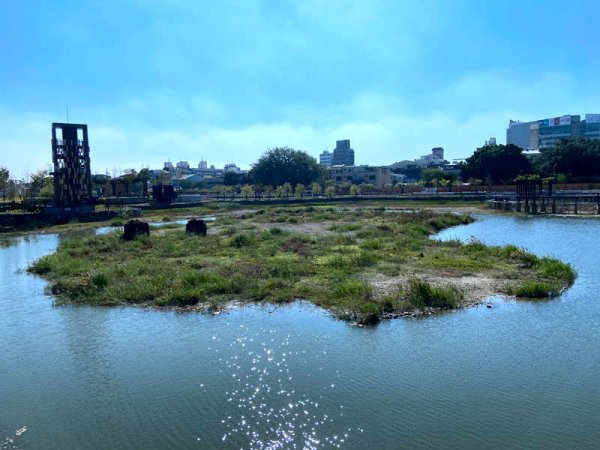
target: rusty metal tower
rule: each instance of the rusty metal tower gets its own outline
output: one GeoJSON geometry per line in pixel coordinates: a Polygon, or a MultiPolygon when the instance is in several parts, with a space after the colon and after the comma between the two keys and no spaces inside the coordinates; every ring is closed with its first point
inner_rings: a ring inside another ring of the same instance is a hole
{"type": "Polygon", "coordinates": [[[92,201],[92,188],[87,125],[82,124],[52,123],[52,152],[54,168],[54,199],[57,206],[71,207],[83,205],[92,201]]]}

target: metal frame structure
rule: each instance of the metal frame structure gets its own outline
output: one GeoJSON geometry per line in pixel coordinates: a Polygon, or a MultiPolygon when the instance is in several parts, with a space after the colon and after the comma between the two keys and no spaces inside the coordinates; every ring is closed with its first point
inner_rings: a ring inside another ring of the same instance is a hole
{"type": "Polygon", "coordinates": [[[92,202],[92,186],[90,166],[89,147],[87,125],[83,124],[52,123],[52,153],[54,168],[53,174],[54,180],[54,198],[56,206],[69,207],[84,205],[92,202]]]}

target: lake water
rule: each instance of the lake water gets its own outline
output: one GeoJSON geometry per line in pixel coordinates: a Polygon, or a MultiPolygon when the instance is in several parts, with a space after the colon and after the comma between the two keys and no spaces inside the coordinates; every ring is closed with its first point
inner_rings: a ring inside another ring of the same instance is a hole
{"type": "Polygon", "coordinates": [[[515,243],[539,254],[556,256],[573,264],[579,274],[574,286],[558,298],[534,303],[494,298],[494,308],[477,307],[428,318],[391,320],[372,328],[354,328],[303,302],[284,307],[262,306],[239,308],[217,316],[127,308],[58,307],[44,292],[45,280],[22,272],[33,260],[56,249],[60,236],[44,234],[0,240],[0,449],[211,448],[346,448],[350,449],[407,448],[600,448],[600,229],[598,219],[524,218],[484,215],[476,223],[444,231],[438,238],[478,239],[489,244],[515,243]]]}

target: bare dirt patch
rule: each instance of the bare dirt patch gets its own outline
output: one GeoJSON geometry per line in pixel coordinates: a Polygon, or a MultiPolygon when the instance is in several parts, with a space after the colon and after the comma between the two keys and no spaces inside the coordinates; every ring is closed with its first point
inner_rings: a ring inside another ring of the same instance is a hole
{"type": "MultiPolygon", "coordinates": [[[[464,302],[468,305],[482,304],[485,300],[493,296],[502,295],[503,288],[509,283],[508,279],[493,278],[484,274],[480,275],[458,276],[445,275],[441,276],[431,273],[424,272],[418,274],[418,278],[429,283],[434,286],[442,287],[453,286],[459,289],[464,295],[464,302]]],[[[369,283],[373,289],[375,296],[380,298],[394,293],[406,286],[411,278],[417,278],[417,274],[404,274],[396,276],[389,276],[379,273],[372,273],[365,277],[365,281],[369,283]]]]}

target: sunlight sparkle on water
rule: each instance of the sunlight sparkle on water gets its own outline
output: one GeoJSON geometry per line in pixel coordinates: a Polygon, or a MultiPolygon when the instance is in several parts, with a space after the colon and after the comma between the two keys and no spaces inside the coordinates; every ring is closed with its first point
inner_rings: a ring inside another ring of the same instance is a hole
{"type": "MultiPolygon", "coordinates": [[[[336,417],[344,417],[339,411],[344,405],[336,404],[331,412],[323,409],[323,396],[313,392],[304,392],[295,381],[311,375],[297,369],[309,358],[304,350],[289,351],[292,336],[277,336],[274,331],[264,328],[253,331],[240,324],[239,335],[228,344],[230,357],[218,359],[222,372],[229,374],[228,388],[223,392],[224,404],[229,405],[219,423],[223,428],[220,440],[234,446],[241,445],[246,448],[263,449],[302,448],[306,449],[329,448],[339,448],[355,429],[347,427],[341,430],[335,423],[336,417]]],[[[335,383],[328,383],[327,387],[334,388],[335,383]]]]}

